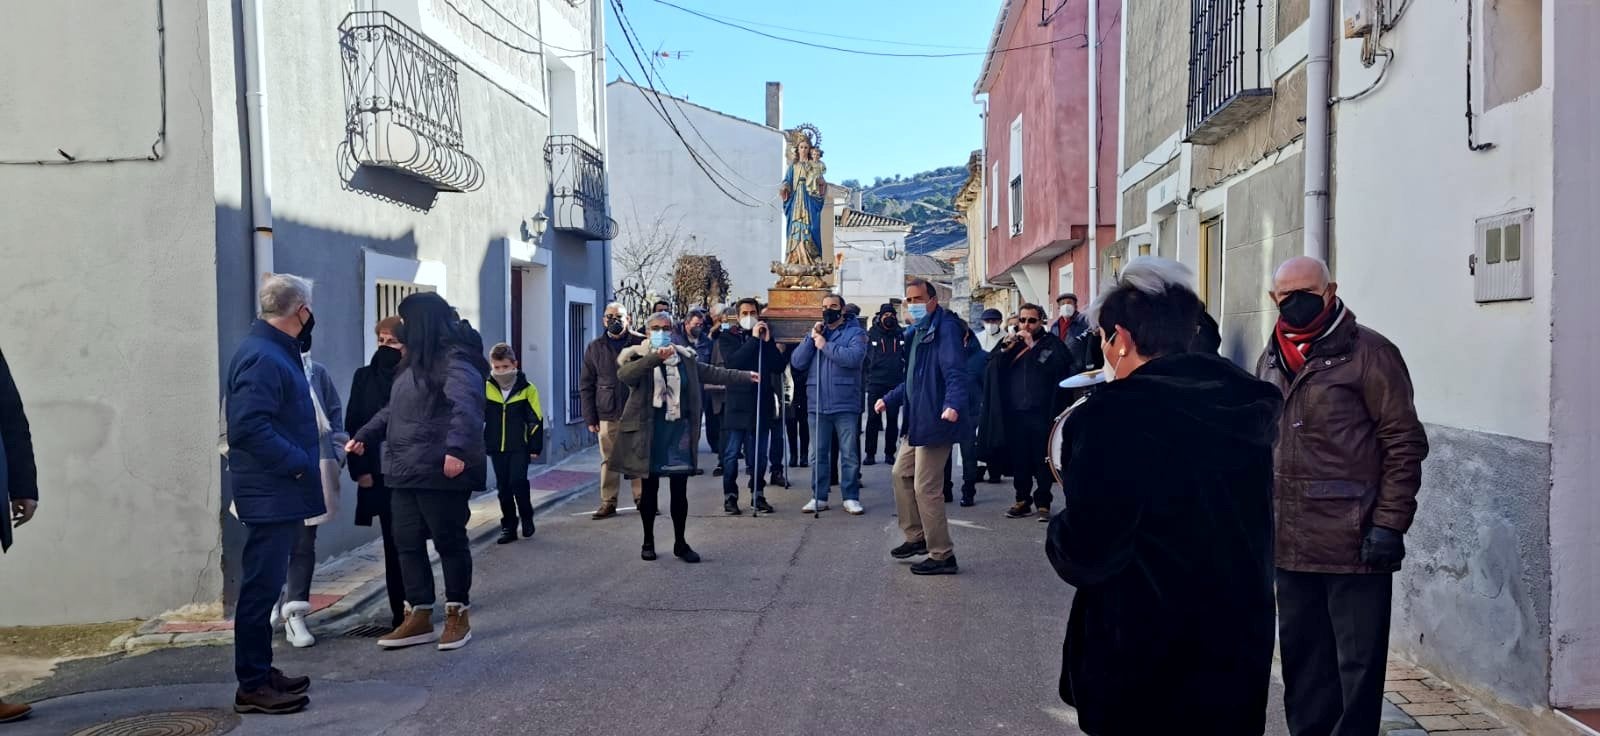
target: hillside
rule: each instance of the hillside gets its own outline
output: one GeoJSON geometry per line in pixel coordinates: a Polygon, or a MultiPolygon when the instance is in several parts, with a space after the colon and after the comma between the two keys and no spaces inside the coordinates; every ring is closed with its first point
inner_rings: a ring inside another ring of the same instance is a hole
{"type": "Polygon", "coordinates": [[[952,200],[967,177],[965,166],[949,166],[906,176],[898,175],[875,178],[871,184],[857,180],[841,181],[841,185],[861,190],[863,195],[863,209],[869,212],[897,218],[919,225],[937,222],[955,217],[952,207],[952,200]]]}

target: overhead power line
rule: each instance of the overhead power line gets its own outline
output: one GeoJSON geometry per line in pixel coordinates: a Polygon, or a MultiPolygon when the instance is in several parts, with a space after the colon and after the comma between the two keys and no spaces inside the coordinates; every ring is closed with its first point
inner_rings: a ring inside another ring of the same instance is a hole
{"type": "MultiPolygon", "coordinates": [[[[653,0],[657,3],[720,25],[726,26],[771,39],[801,46],[865,56],[900,58],[923,58],[934,59],[988,56],[990,51],[973,51],[938,53],[922,52],[892,52],[850,48],[817,43],[773,34],[745,25],[727,20],[665,0],[653,0]]],[[[991,53],[999,54],[1050,46],[1067,41],[1077,39],[1086,41],[1088,35],[1079,33],[1047,41],[995,50],[991,53]]]]}
{"type": "Polygon", "coordinates": [[[837,34],[746,19],[714,13],[704,13],[710,17],[725,21],[824,37],[918,48],[948,49],[981,53],[982,49],[970,46],[963,46],[923,43],[837,34]]]}

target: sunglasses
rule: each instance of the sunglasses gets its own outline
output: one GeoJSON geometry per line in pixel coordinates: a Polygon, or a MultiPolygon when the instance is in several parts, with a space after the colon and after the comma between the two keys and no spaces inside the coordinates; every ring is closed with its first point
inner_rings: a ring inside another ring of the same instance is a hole
{"type": "Polygon", "coordinates": [[[1018,322],[1022,324],[1037,324],[1042,323],[1042,320],[1037,318],[1019,318],[1018,322]]]}

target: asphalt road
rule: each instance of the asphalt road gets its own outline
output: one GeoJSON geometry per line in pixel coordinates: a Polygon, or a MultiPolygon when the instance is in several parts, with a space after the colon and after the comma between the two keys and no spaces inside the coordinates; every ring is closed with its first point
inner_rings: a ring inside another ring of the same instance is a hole
{"type": "MultiPolygon", "coordinates": [[[[793,469],[794,489],[769,492],[777,516],[723,516],[719,480],[706,476],[691,481],[689,541],[706,560],[695,566],[670,556],[671,521],[657,520],[659,561],[639,560],[640,521],[632,511],[602,522],[587,518],[596,499],[586,496],[555,507],[541,519],[536,539],[483,550],[476,558],[472,643],[449,654],[425,647],[385,653],[369,639],[326,637],[311,650],[278,649],[279,667],[316,678],[309,711],[289,718],[250,717],[236,733],[278,732],[430,734],[881,734],[1074,734],[1072,713],[1055,697],[1060,648],[1071,592],[1051,571],[1043,551],[1044,524],[1001,516],[1012,495],[1009,485],[981,485],[976,508],[949,507],[961,575],[917,578],[886,552],[899,541],[886,466],[865,468],[864,517],[849,517],[837,506],[817,519],[797,511],[808,497],[808,470],[793,469]]],[[[227,707],[231,690],[231,650],[209,647],[72,663],[23,697],[41,701],[35,719],[6,733],[60,733],[144,710],[227,707]]],[[[1274,684],[1271,733],[1283,733],[1280,689],[1274,684]]],[[[1161,693],[1151,693],[1151,707],[1161,707],[1161,693]]]]}

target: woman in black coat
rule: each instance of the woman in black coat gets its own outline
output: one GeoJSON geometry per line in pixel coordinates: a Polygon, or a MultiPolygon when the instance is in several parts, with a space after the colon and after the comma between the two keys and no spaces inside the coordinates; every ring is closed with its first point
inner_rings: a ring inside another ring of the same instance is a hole
{"type": "MultiPolygon", "coordinates": [[[[405,615],[405,595],[387,488],[382,470],[382,444],[375,443],[362,455],[348,455],[348,472],[358,485],[355,519],[356,525],[370,527],[375,518],[379,521],[385,564],[385,581],[391,613],[391,629],[399,629],[405,615]]],[[[353,379],[345,415],[345,431],[353,436],[388,405],[394,380],[404,349],[396,334],[402,323],[398,317],[389,317],[379,322],[375,329],[379,346],[367,366],[357,369],[353,379]]]]}
{"type": "Polygon", "coordinates": [[[1046,553],[1061,578],[1076,588],[1063,651],[1060,697],[1078,708],[1081,729],[1095,736],[1180,733],[1243,736],[1263,733],[1274,638],[1272,520],[1273,438],[1282,400],[1275,390],[1214,353],[1189,352],[1204,307],[1187,284],[1187,268],[1171,261],[1142,257],[1129,263],[1114,286],[1090,311],[1105,335],[1103,348],[1112,381],[1101,386],[1070,414],[1063,436],[1064,508],[1050,524],[1046,553]],[[1165,698],[1160,708],[1149,707],[1149,693],[1160,691],[1165,698]]]}
{"type": "Polygon", "coordinates": [[[469,611],[472,562],[466,531],[470,494],[487,486],[487,458],[484,434],[484,387],[489,373],[480,338],[437,293],[420,293],[407,297],[399,306],[406,353],[392,385],[390,403],[359,430],[349,444],[350,454],[362,455],[369,444],[384,442],[383,474],[390,491],[390,505],[409,612],[399,629],[377,640],[380,647],[399,648],[438,641],[440,650],[458,649],[470,641],[469,611]],[[430,536],[439,555],[445,579],[446,619],[443,635],[436,633],[431,619],[436,593],[426,541],[430,536]]]}

